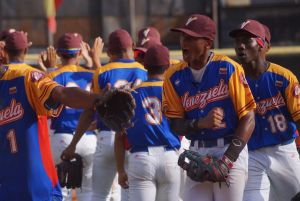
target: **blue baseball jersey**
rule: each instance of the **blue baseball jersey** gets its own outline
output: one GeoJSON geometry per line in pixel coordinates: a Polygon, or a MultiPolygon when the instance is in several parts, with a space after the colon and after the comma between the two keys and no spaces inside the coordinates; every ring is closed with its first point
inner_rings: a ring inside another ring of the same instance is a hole
{"type": "Polygon", "coordinates": [[[53,89],[59,85],[52,81],[39,71],[25,64],[9,64],[8,69],[0,80],[0,160],[0,201],[43,201],[62,200],[61,192],[54,163],[52,157],[47,122],[47,116],[57,116],[63,106],[52,106],[46,103],[53,89]]]}
{"type": "Polygon", "coordinates": [[[187,136],[188,139],[195,140],[211,140],[232,135],[237,127],[239,119],[254,109],[256,105],[244,75],[244,72],[241,66],[226,56],[218,55],[215,54],[211,60],[207,65],[201,82],[196,82],[188,65],[183,62],[169,69],[166,74],[166,78],[164,83],[163,98],[163,110],[168,118],[200,119],[206,116],[215,107],[222,109],[224,115],[222,127],[217,129],[201,129],[196,133],[192,133],[187,136]]]}
{"type": "Polygon", "coordinates": [[[168,148],[175,149],[180,149],[180,142],[179,137],[171,132],[168,122],[167,118],[162,114],[161,105],[162,107],[162,91],[163,81],[155,79],[150,79],[137,86],[132,93],[137,105],[135,111],[135,115],[132,121],[134,122],[134,127],[127,130],[127,135],[129,143],[132,149],[137,149],[146,148],[149,146],[164,146],[168,148]]]}
{"type": "Polygon", "coordinates": [[[300,87],[297,78],[288,70],[278,65],[271,63],[268,69],[256,80],[251,79],[250,77],[246,77],[257,105],[256,112],[256,122],[254,131],[248,143],[249,150],[259,149],[258,148],[276,145],[297,137],[295,120],[296,121],[300,120],[300,87]]]}
{"type": "MultiPolygon", "coordinates": [[[[109,82],[112,87],[119,88],[123,87],[130,88],[136,86],[147,79],[147,72],[141,64],[130,59],[118,59],[103,66],[97,69],[94,75],[92,88],[95,93],[99,93],[109,82]]],[[[98,122],[98,127],[102,130],[110,130],[99,121],[98,122]]]]}
{"type": "MultiPolygon", "coordinates": [[[[68,65],[59,68],[59,69],[48,74],[49,77],[56,82],[66,87],[78,87],[87,91],[90,91],[92,82],[93,76],[94,71],[86,69],[80,66],[72,65],[68,65]]],[[[81,109],[76,109],[65,107],[57,118],[52,118],[51,124],[51,128],[57,133],[73,133],[76,129],[79,119],[80,115],[83,110],[81,109]]]]}

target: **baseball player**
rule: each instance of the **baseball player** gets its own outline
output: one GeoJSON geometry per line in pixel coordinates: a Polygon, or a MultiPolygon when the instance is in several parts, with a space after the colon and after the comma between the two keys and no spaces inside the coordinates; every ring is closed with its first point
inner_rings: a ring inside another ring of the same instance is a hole
{"type": "Polygon", "coordinates": [[[218,164],[223,164],[229,174],[228,180],[230,184],[229,188],[225,183],[199,182],[195,182],[188,177],[186,187],[185,200],[190,201],[222,201],[226,200],[235,201],[241,201],[243,197],[244,188],[247,179],[248,159],[247,146],[246,144],[254,128],[254,113],[255,103],[248,85],[244,77],[244,73],[241,66],[226,56],[215,54],[210,50],[215,36],[215,24],[209,17],[202,15],[196,14],[190,16],[182,28],[170,29],[181,33],[180,40],[183,56],[185,62],[171,68],[166,72],[166,76],[163,87],[163,110],[170,121],[171,129],[178,134],[184,134],[191,142],[190,149],[204,155],[211,155],[219,158],[218,164]]]}
{"type": "MultiPolygon", "coordinates": [[[[93,76],[93,71],[84,68],[78,65],[80,59],[81,53],[82,36],[77,33],[66,33],[58,39],[57,52],[60,57],[62,65],[59,69],[48,74],[48,77],[65,87],[78,87],[89,92],[93,76]]],[[[55,164],[59,164],[61,161],[60,157],[62,152],[70,143],[73,137],[82,110],[69,108],[65,106],[60,115],[56,118],[52,118],[51,127],[54,133],[51,137],[51,146],[55,164]]],[[[97,139],[95,131],[91,130],[86,132],[82,139],[78,144],[75,152],[82,156],[83,164],[83,172],[82,185],[81,189],[77,189],[76,196],[78,200],[90,200],[92,189],[92,178],[93,156],[95,152],[97,139]]],[[[71,200],[71,195],[66,188],[62,189],[64,200],[71,200]]]]}
{"type": "Polygon", "coordinates": [[[261,201],[275,200],[282,201],[290,200],[296,193],[300,191],[300,162],[295,143],[296,131],[300,124],[300,86],[295,75],[287,69],[266,60],[266,53],[269,47],[267,39],[265,30],[262,24],[254,20],[247,20],[241,24],[239,28],[231,31],[229,35],[234,38],[236,54],[245,71],[246,78],[257,104],[255,117],[256,123],[254,131],[248,143],[249,151],[249,175],[247,184],[245,190],[244,201],[248,201],[252,200],[261,201]]]}
{"type": "MultiPolygon", "coordinates": [[[[102,67],[96,70],[93,79],[93,89],[96,93],[101,91],[108,83],[113,87],[117,88],[126,87],[132,87],[138,85],[147,78],[147,72],[141,64],[131,59],[133,44],[133,42],[128,32],[123,29],[118,29],[110,34],[108,44],[108,55],[110,59],[110,62],[102,67]]],[[[100,132],[97,136],[97,145],[96,152],[94,156],[93,177],[92,175],[93,187],[92,201],[105,201],[109,199],[109,193],[116,174],[116,170],[113,147],[115,135],[115,133],[106,127],[99,121],[100,132]]],[[[75,134],[72,141],[68,147],[63,153],[63,156],[68,157],[74,153],[76,145],[92,120],[93,115],[93,111],[87,110],[82,114],[75,134]]]]}
{"type": "MultiPolygon", "coordinates": [[[[126,132],[130,147],[130,152],[128,162],[128,173],[129,197],[131,201],[171,201],[178,200],[180,183],[180,169],[177,164],[178,156],[177,150],[181,147],[179,137],[172,133],[170,129],[166,118],[161,111],[162,88],[164,75],[164,71],[169,67],[170,63],[168,48],[158,44],[150,47],[146,52],[144,60],[145,67],[148,71],[148,80],[136,87],[132,93],[135,99],[137,106],[133,120],[135,126],[129,129],[126,132]]],[[[120,182],[121,186],[126,188],[126,173],[124,167],[124,158],[123,161],[117,161],[119,175],[124,175],[125,181],[120,182]]],[[[121,136],[116,138],[122,140],[121,136]]]]}
{"type": "Polygon", "coordinates": [[[16,31],[15,29],[11,28],[12,29],[8,29],[1,31],[0,36],[0,65],[5,64],[7,64],[7,61],[5,60],[4,51],[5,40],[8,35],[9,34],[16,31]]]}
{"type": "MultiPolygon", "coordinates": [[[[138,31],[138,40],[136,45],[134,48],[134,56],[135,60],[142,64],[144,64],[144,56],[148,48],[155,44],[162,44],[161,41],[161,39],[159,31],[154,27],[146,27],[138,31]]],[[[173,65],[179,63],[179,60],[171,59],[170,60],[170,64],[173,65]]]]}
{"type": "Polygon", "coordinates": [[[92,109],[96,100],[102,99],[102,95],[87,92],[75,87],[67,88],[59,85],[47,77],[41,72],[24,63],[24,58],[28,49],[28,44],[27,35],[23,32],[17,31],[9,34],[5,40],[4,52],[9,65],[0,67],[0,93],[2,94],[0,100],[0,158],[1,162],[0,171],[0,201],[21,201],[62,200],[62,195],[51,153],[47,122],[46,116],[55,116],[59,115],[63,105],[76,108],[92,109]]]}

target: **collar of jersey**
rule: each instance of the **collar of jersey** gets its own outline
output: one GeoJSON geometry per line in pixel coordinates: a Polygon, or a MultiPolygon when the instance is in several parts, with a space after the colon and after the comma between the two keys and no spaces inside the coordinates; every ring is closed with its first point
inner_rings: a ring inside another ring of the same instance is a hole
{"type": "Polygon", "coordinates": [[[155,78],[151,78],[146,81],[147,82],[152,82],[159,81],[163,81],[161,79],[155,78]]]}
{"type": "Polygon", "coordinates": [[[129,63],[136,62],[132,59],[128,59],[120,58],[121,59],[116,59],[112,61],[115,62],[120,62],[125,63],[129,63]]]}

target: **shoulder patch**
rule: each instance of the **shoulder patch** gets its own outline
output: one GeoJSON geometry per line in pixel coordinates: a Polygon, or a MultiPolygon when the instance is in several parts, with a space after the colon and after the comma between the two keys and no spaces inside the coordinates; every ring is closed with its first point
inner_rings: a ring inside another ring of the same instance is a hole
{"type": "Polygon", "coordinates": [[[293,92],[294,90],[293,95],[296,97],[300,95],[300,87],[299,83],[297,83],[294,85],[293,92]]]}
{"type": "Polygon", "coordinates": [[[33,71],[29,73],[31,74],[30,75],[31,81],[35,82],[40,80],[44,78],[45,76],[45,74],[41,72],[37,71],[33,71]]]}

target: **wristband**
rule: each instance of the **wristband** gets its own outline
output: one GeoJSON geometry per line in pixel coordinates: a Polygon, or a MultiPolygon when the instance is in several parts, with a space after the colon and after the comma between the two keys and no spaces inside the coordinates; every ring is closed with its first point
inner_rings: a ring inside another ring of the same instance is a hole
{"type": "Polygon", "coordinates": [[[240,153],[244,148],[246,144],[247,143],[243,141],[243,140],[236,137],[234,137],[231,141],[231,142],[227,150],[225,151],[224,156],[225,156],[232,161],[235,162],[239,156],[240,153]]]}

